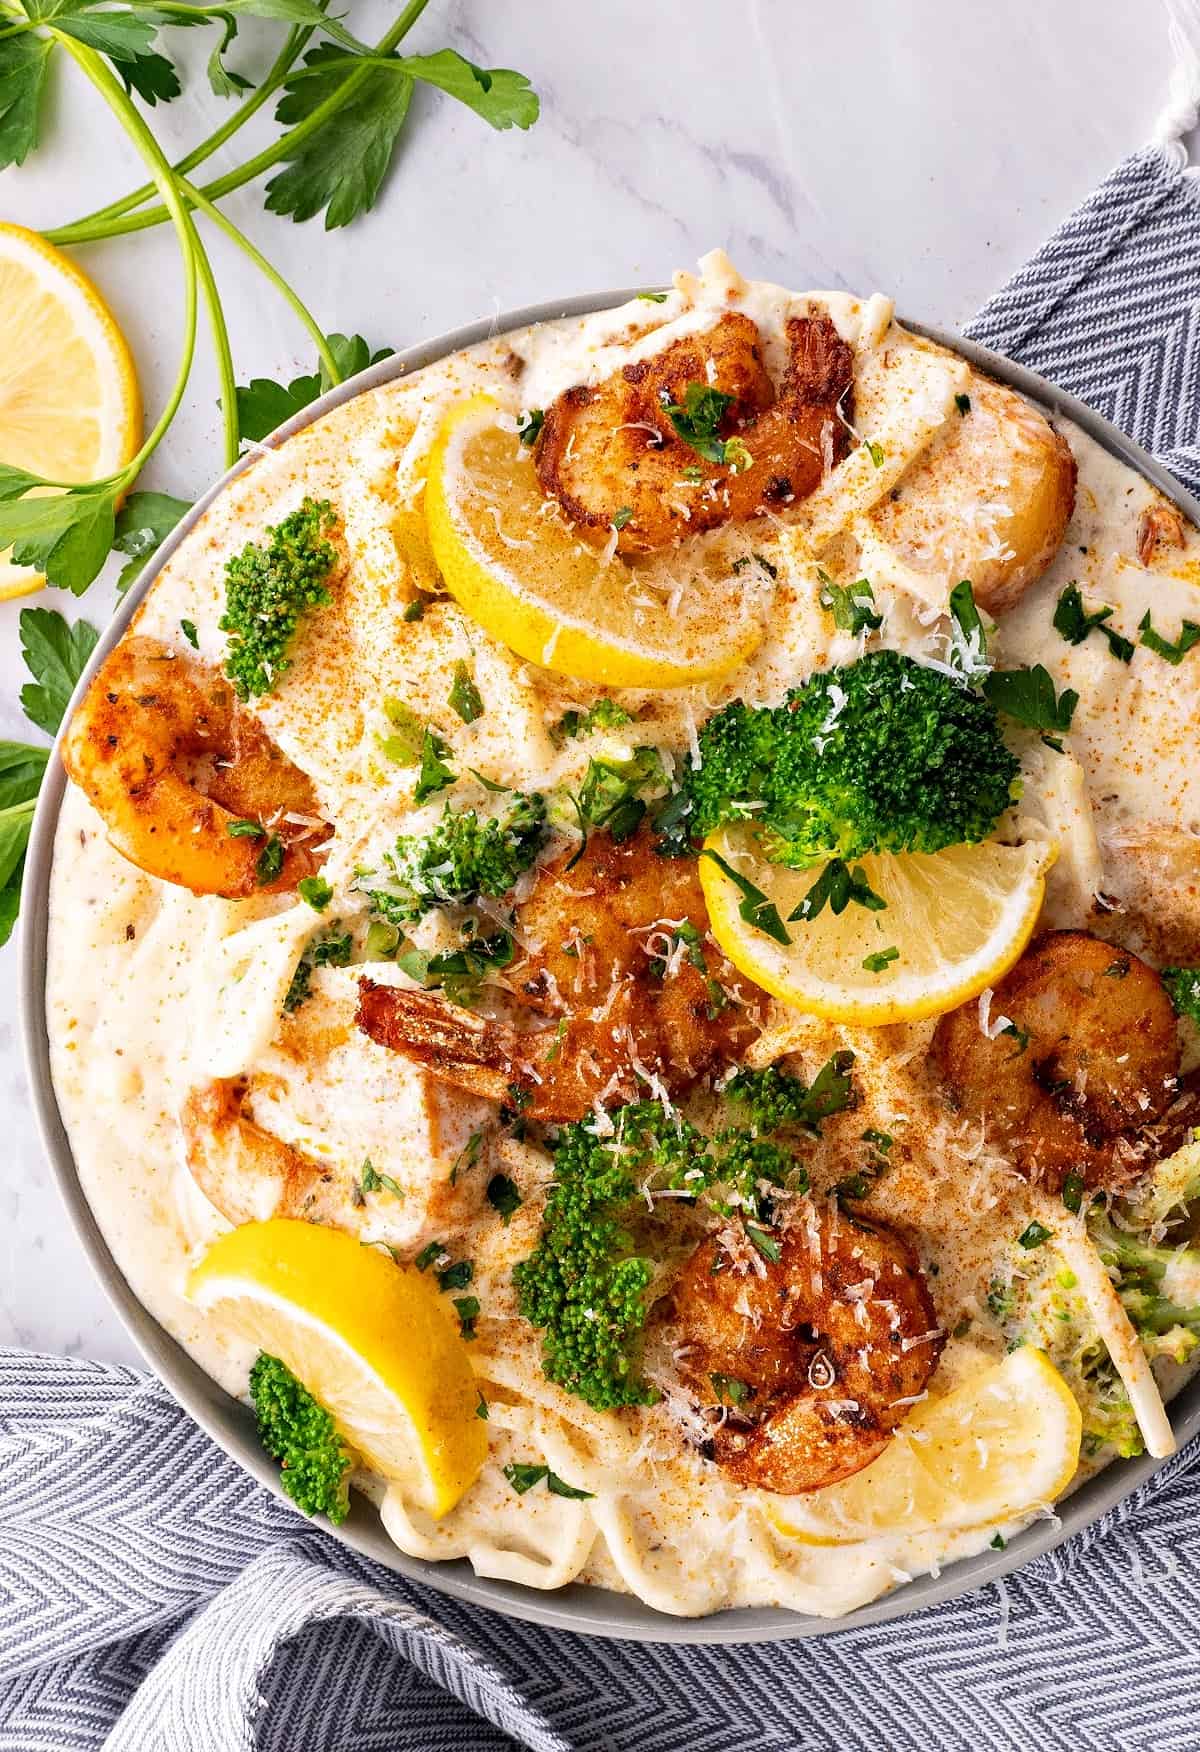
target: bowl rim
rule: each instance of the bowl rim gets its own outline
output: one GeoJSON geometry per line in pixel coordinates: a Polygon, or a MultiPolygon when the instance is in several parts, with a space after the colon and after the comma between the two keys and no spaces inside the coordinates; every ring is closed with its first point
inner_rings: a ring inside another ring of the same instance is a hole
{"type": "MultiPolygon", "coordinates": [[[[470,1604],[545,1627],[618,1639],[681,1645],[745,1644],[818,1637],[886,1622],[963,1596],[1010,1574],[1096,1522],[1168,1463],[1145,1456],[1133,1461],[1115,1460],[1071,1495],[1051,1519],[1034,1522],[1004,1548],[955,1561],[938,1575],[925,1575],[840,1618],[825,1619],[777,1607],[728,1608],[704,1618],[671,1617],[633,1597],[579,1584],[548,1593],[474,1573],[465,1559],[434,1563],[410,1557],[392,1544],[373,1505],[356,1492],[348,1521],[326,1535],[403,1576],[470,1604]]],[[[81,1187],[53,1086],[45,999],[49,891],[56,827],[66,782],[59,753],[60,729],[36,807],[24,869],[19,972],[21,1031],[37,1129],[73,1229],[126,1331],[170,1393],[225,1453],[287,1506],[275,1469],[258,1446],[249,1409],[223,1391],[140,1303],[117,1265],[81,1187]]],[[[125,630],[162,569],[227,485],[269,451],[353,398],[408,375],[456,351],[536,323],[583,316],[626,303],[642,288],[628,288],[539,302],[453,329],[392,355],[328,391],[247,452],[204,493],[157,550],[102,632],[63,717],[67,723],[97,667],[125,630]]],[[[1200,504],[1152,456],[1079,400],[1023,366],[944,328],[905,320],[903,326],[948,348],[1052,413],[1070,419],[1103,448],[1147,479],[1200,528],[1200,504]]],[[[1200,1431],[1200,1380],[1197,1376],[1171,1403],[1172,1422],[1181,1447],[1200,1431]]],[[[312,1529],[297,1513],[296,1533],[312,1529]]]]}

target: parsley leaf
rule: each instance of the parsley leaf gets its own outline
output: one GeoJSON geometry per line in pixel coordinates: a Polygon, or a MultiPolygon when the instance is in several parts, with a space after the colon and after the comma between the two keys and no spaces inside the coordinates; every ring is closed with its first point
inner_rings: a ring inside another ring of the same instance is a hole
{"type": "Polygon", "coordinates": [[[118,595],[124,595],[141,574],[148,560],[191,507],[190,502],[164,493],[139,491],[129,495],[116,518],[113,547],[131,558],[118,575],[117,586],[118,595]]]}
{"type": "Polygon", "coordinates": [[[736,398],[705,384],[691,382],[686,386],[682,405],[671,403],[663,390],[663,408],[677,435],[705,460],[722,465],[729,461],[727,442],[718,436],[720,424],[736,398]]]}
{"type": "Polygon", "coordinates": [[[49,497],[31,498],[21,497],[32,487],[42,484],[38,477],[24,470],[0,463],[0,548],[11,547],[14,562],[41,570],[51,584],[81,595],[98,575],[113,544],[115,529],[115,501],[120,488],[119,483],[75,489],[49,497]]]}
{"type": "Polygon", "coordinates": [[[46,767],[49,751],[45,748],[13,742],[0,742],[0,946],[7,942],[18,914],[24,857],[32,822],[34,805],[46,767]]]}
{"type": "Polygon", "coordinates": [[[1038,1248],[1051,1238],[1052,1231],[1035,1218],[1026,1228],[1018,1238],[1018,1243],[1023,1249],[1028,1251],[1038,1248]]]}
{"type": "Polygon", "coordinates": [[[334,889],[320,874],[302,878],[298,884],[298,893],[301,899],[318,913],[324,911],[332,898],[334,889]]]}
{"type": "Polygon", "coordinates": [[[578,1500],[588,1500],[595,1494],[567,1484],[545,1464],[512,1462],[503,1468],[504,1476],[516,1493],[521,1496],[544,1480],[549,1491],[561,1497],[578,1500]]]}
{"type": "Polygon", "coordinates": [[[497,1174],[490,1180],[486,1190],[486,1195],[489,1203],[500,1216],[505,1226],[523,1202],[517,1185],[508,1175],[497,1174]]]}
{"type": "Polygon", "coordinates": [[[789,922],[809,922],[817,917],[828,903],[833,915],[839,915],[853,902],[873,911],[886,910],[887,902],[871,888],[862,866],[852,871],[842,859],[832,859],[823,869],[798,906],[789,916],[789,922]]]}
{"type": "Polygon", "coordinates": [[[864,577],[845,587],[834,582],[823,569],[818,568],[818,577],[822,586],[820,597],[821,606],[831,612],[837,628],[855,635],[868,631],[878,630],[883,625],[883,616],[876,610],[873,589],[869,581],[864,577]]]}
{"type": "Polygon", "coordinates": [[[992,671],[983,683],[983,693],[999,711],[1036,730],[1061,734],[1069,731],[1079,696],[1075,690],[1066,689],[1057,697],[1052,679],[1047,670],[1040,664],[1033,667],[1010,671],[992,671]]]}
{"type": "Polygon", "coordinates": [[[427,727],[422,736],[420,770],[414,793],[414,803],[420,804],[455,782],[457,775],[445,762],[445,757],[451,753],[449,746],[443,739],[427,727]]]}
{"type": "MultiPolygon", "coordinates": [[[[294,378],[285,384],[266,378],[254,378],[245,386],[236,387],[239,426],[243,442],[261,442],[288,420],[308,406],[332,386],[323,363],[313,371],[294,378]]],[[[362,336],[333,333],[326,337],[326,343],[343,380],[393,355],[391,347],[372,350],[362,336]]]]}
{"type": "Polygon", "coordinates": [[[1162,970],[1161,978],[1177,1014],[1187,1018],[1200,1028],[1200,968],[1168,967],[1162,970]]]}
{"type": "Polygon", "coordinates": [[[61,724],[70,696],[98,640],[98,630],[84,619],[70,625],[58,611],[27,607],[20,615],[19,624],[22,654],[34,680],[22,688],[20,698],[26,716],[39,728],[53,736],[61,724]]]}
{"type": "Polygon", "coordinates": [[[24,34],[0,40],[0,169],[21,164],[38,143],[40,113],[48,60],[54,43],[31,34],[24,34]]]}
{"type": "Polygon", "coordinates": [[[285,82],[284,95],[276,109],[276,121],[290,130],[339,97],[346,79],[355,77],[354,97],[331,112],[311,133],[283,145],[287,166],[267,184],[265,202],[268,210],[303,223],[324,210],[327,231],[347,225],[375,204],[411,105],[412,79],[392,69],[357,63],[332,44],[323,44],[305,53],[304,66],[285,82]]]}
{"type": "Polygon", "coordinates": [[[483,69],[451,49],[444,49],[432,55],[404,57],[400,63],[408,76],[432,85],[463,103],[496,129],[502,131],[515,126],[525,131],[537,121],[539,113],[539,99],[525,76],[510,69],[483,69]]]}
{"type": "Polygon", "coordinates": [[[881,973],[893,962],[899,959],[900,953],[897,947],[893,946],[886,949],[868,954],[862,961],[863,970],[873,973],[881,973]]]}
{"type": "Polygon", "coordinates": [[[1078,645],[1084,642],[1092,631],[1099,630],[1107,640],[1113,656],[1126,663],[1131,661],[1134,649],[1132,642],[1106,624],[1115,611],[1107,605],[1095,610],[1087,610],[1076,582],[1071,582],[1065,587],[1058,600],[1052,620],[1053,627],[1070,645],[1078,645]]]}
{"type": "Polygon", "coordinates": [[[460,660],[455,666],[453,683],[448,698],[449,705],[466,725],[472,724],[483,715],[484,707],[481,695],[467,664],[460,660]]]}
{"type": "Polygon", "coordinates": [[[1178,666],[1186,655],[1200,639],[1200,626],[1188,619],[1183,619],[1178,640],[1172,643],[1154,630],[1150,613],[1148,609],[1139,625],[1141,644],[1174,666],[1178,666]]]}
{"type": "Polygon", "coordinates": [[[792,940],[781,919],[776,906],[763,891],[758,888],[717,853],[706,847],[699,855],[710,859],[735,886],[743,897],[739,905],[739,914],[743,920],[781,944],[788,945],[792,940]]]}

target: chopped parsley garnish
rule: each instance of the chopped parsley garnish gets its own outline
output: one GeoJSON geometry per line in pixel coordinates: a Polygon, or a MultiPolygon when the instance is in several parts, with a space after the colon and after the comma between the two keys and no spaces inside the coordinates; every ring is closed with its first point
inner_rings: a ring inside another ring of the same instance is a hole
{"type": "Polygon", "coordinates": [[[1023,1055],[1028,1048],[1030,1039],[1029,1032],[1021,1028],[1014,1022],[1010,1021],[999,1031],[1003,1035],[1011,1037],[1016,1041],[1015,1049],[1009,1056],[1014,1058],[1023,1055]]]}
{"type": "Polygon", "coordinates": [[[459,1317],[461,1336],[466,1340],[471,1341],[477,1336],[475,1323],[481,1311],[481,1303],[475,1295],[454,1298],[453,1304],[459,1317]]]}
{"type": "Polygon", "coordinates": [[[1200,640],[1200,626],[1188,619],[1183,619],[1178,640],[1173,643],[1154,630],[1152,623],[1151,613],[1148,609],[1139,624],[1141,644],[1174,666],[1178,666],[1187,654],[1200,640]]]}
{"type": "Polygon", "coordinates": [[[1069,731],[1079,696],[1075,690],[1065,689],[1061,695],[1056,695],[1053,679],[1041,664],[1032,667],[1009,671],[992,670],[983,683],[983,693],[994,707],[1020,723],[1038,731],[1060,735],[1069,731]]]}
{"type": "Polygon", "coordinates": [[[1035,1218],[1026,1228],[1018,1238],[1018,1243],[1023,1249],[1028,1251],[1038,1248],[1051,1238],[1052,1231],[1035,1218]]]}
{"type": "Polygon", "coordinates": [[[728,1404],[737,1408],[755,1397],[754,1389],[745,1381],[733,1376],[720,1372],[709,1375],[718,1404],[728,1404]]]}
{"type": "Polygon", "coordinates": [[[485,1398],[481,1393],[478,1398],[475,1415],[483,1421],[487,1421],[489,1417],[489,1410],[488,1403],[485,1398]]]}
{"type": "Polygon", "coordinates": [[[898,947],[893,946],[886,949],[874,952],[865,957],[862,962],[862,966],[865,971],[872,973],[881,973],[893,962],[899,959],[900,953],[898,947]]]}
{"type": "Polygon", "coordinates": [[[1076,582],[1071,582],[1065,587],[1058,600],[1052,622],[1053,627],[1071,645],[1081,645],[1092,631],[1099,630],[1106,639],[1113,656],[1126,663],[1131,661],[1135,647],[1131,641],[1106,624],[1116,610],[1108,604],[1093,610],[1087,609],[1076,582]]]}
{"type": "Polygon", "coordinates": [[[320,912],[325,910],[333,896],[333,887],[321,876],[315,875],[302,878],[297,885],[300,898],[315,911],[320,912]]]}
{"type": "Polygon", "coordinates": [[[360,1186],[364,1194],[383,1189],[402,1201],[407,1197],[404,1189],[391,1175],[383,1174],[376,1170],[369,1157],[364,1159],[360,1175],[360,1186]]]}
{"type": "Polygon", "coordinates": [[[226,825],[227,834],[231,837],[247,837],[260,838],[265,836],[267,830],[260,822],[246,818],[230,820],[226,825]]]}
{"type": "Polygon", "coordinates": [[[542,409],[533,409],[524,413],[518,423],[517,434],[522,445],[530,448],[536,443],[544,425],[545,415],[542,409]]]}
{"type": "Polygon", "coordinates": [[[758,1252],[771,1263],[779,1263],[783,1254],[780,1243],[772,1233],[754,1224],[745,1223],[746,1236],[758,1252]]]}
{"type": "Polygon", "coordinates": [[[282,872],[285,856],[285,848],[278,836],[272,834],[259,854],[255,866],[256,880],[259,886],[266,887],[275,881],[282,872]]]}
{"type": "Polygon", "coordinates": [[[1001,1534],[997,1531],[993,1536],[990,1542],[990,1548],[995,1550],[1002,1551],[1006,1549],[1007,1542],[1001,1534]]]}
{"type": "Polygon", "coordinates": [[[1178,1015],[1185,1017],[1200,1028],[1200,968],[1189,968],[1169,967],[1163,969],[1161,975],[1163,984],[1178,1015]]]}
{"type": "Polygon", "coordinates": [[[632,506],[621,506],[614,515],[611,521],[611,528],[618,533],[630,522],[634,514],[632,506]]]}
{"type": "Polygon", "coordinates": [[[506,1227],[512,1216],[521,1205],[523,1201],[516,1183],[507,1175],[499,1172],[489,1181],[486,1191],[487,1201],[500,1216],[506,1227]]]}
{"type": "Polygon", "coordinates": [[[179,625],[184,636],[194,649],[199,649],[198,631],[194,622],[185,618],[180,620],[179,625]]]}
{"type": "Polygon", "coordinates": [[[405,605],[401,619],[408,624],[420,621],[424,615],[428,600],[423,594],[418,594],[405,605]]]}
{"type": "Polygon", "coordinates": [[[435,1240],[428,1243],[415,1258],[414,1263],[418,1270],[425,1271],[437,1260],[446,1255],[445,1244],[439,1240],[435,1240]]]}
{"type": "Polygon", "coordinates": [[[484,709],[482,697],[466,663],[460,660],[455,666],[453,686],[450,691],[448,703],[465,724],[472,724],[483,715],[484,709]]]}
{"type": "Polygon", "coordinates": [[[351,932],[342,932],[335,926],[331,932],[311,942],[305,950],[293,974],[283,1005],[285,1012],[291,1014],[311,996],[311,980],[314,969],[323,966],[345,966],[350,963],[353,949],[353,938],[351,932]]]}
{"type": "Polygon", "coordinates": [[[473,1262],[468,1259],[456,1261],[435,1271],[440,1290],[445,1292],[464,1289],[472,1282],[474,1274],[473,1262]]]}
{"type": "Polygon", "coordinates": [[[842,859],[834,859],[827,863],[798,906],[789,916],[789,922],[809,922],[817,917],[827,904],[834,915],[840,915],[852,902],[872,911],[886,910],[887,902],[872,889],[862,866],[852,871],[842,859]]]}
{"type": "Polygon", "coordinates": [[[479,1160],[482,1150],[484,1138],[483,1130],[471,1133],[466,1144],[456,1157],[448,1178],[451,1185],[456,1185],[460,1173],[473,1168],[479,1160]]]}
{"type": "Polygon", "coordinates": [[[457,775],[446,763],[445,759],[451,752],[448,744],[431,729],[426,728],[423,733],[419,776],[413,794],[414,802],[418,805],[455,782],[457,775]]]}
{"type": "Polygon", "coordinates": [[[870,456],[873,466],[877,469],[881,468],[885,459],[884,449],[877,443],[868,439],[864,439],[863,444],[870,456]]]}
{"type": "Polygon", "coordinates": [[[837,628],[855,635],[868,631],[878,630],[883,624],[883,615],[876,610],[873,587],[865,577],[847,586],[842,586],[833,581],[823,569],[818,568],[818,577],[822,587],[819,599],[822,607],[831,612],[837,628]]]}
{"type": "Polygon", "coordinates": [[[970,396],[965,393],[959,393],[955,395],[955,405],[960,415],[964,416],[971,411],[971,403],[970,396]]]}
{"type": "Polygon", "coordinates": [[[637,747],[628,759],[594,757],[590,759],[577,797],[573,799],[585,839],[589,828],[606,830],[615,841],[625,841],[636,832],[647,812],[647,796],[665,791],[667,779],[660,755],[653,747],[637,747]]]}
{"type": "Polygon", "coordinates": [[[948,600],[950,614],[959,635],[953,642],[952,659],[961,670],[973,675],[986,665],[988,642],[987,629],[976,604],[971,580],[963,579],[953,587],[948,600]]]}
{"type": "Polygon", "coordinates": [[[863,1140],[871,1144],[886,1156],[893,1149],[894,1141],[892,1135],[873,1128],[866,1128],[862,1134],[863,1140]]]}
{"type": "Polygon", "coordinates": [[[775,905],[764,892],[729,864],[727,860],[711,849],[704,848],[699,856],[709,858],[734,885],[742,896],[738,909],[740,917],[749,924],[783,945],[790,945],[791,939],[775,905]]]}
{"type": "Polygon", "coordinates": [[[425,727],[418,715],[400,699],[390,696],[384,699],[384,709],[393,733],[377,739],[385,755],[401,767],[416,766],[421,758],[425,727]]]}
{"type": "Polygon", "coordinates": [[[1081,1209],[1084,1187],[1083,1177],[1076,1172],[1072,1171],[1065,1176],[1062,1188],[1062,1201],[1067,1210],[1077,1215],[1081,1209]]]}
{"type": "Polygon", "coordinates": [[[517,1495],[523,1495],[538,1484],[545,1481],[548,1491],[558,1496],[576,1500],[589,1500],[595,1494],[568,1484],[544,1464],[512,1462],[503,1468],[503,1474],[517,1495]]]}
{"type": "Polygon", "coordinates": [[[666,292],[642,291],[635,295],[641,300],[658,304],[665,302],[668,296],[666,292]]]}
{"type": "Polygon", "coordinates": [[[269,539],[263,544],[250,543],[225,563],[226,603],[219,627],[230,636],[224,669],[242,701],[270,692],[291,665],[290,647],[304,615],[332,600],[326,583],[336,561],[336,549],[325,537],[338,521],[329,502],[305,498],[300,507],[266,532],[269,539]]]}
{"type": "Polygon", "coordinates": [[[749,465],[740,458],[749,456],[739,439],[724,440],[719,435],[719,428],[735,398],[708,385],[690,382],[685,389],[682,405],[670,403],[667,391],[662,392],[664,410],[678,436],[701,457],[714,464],[735,466],[735,471],[749,465]],[[734,455],[730,455],[730,446],[736,447],[734,455]]]}

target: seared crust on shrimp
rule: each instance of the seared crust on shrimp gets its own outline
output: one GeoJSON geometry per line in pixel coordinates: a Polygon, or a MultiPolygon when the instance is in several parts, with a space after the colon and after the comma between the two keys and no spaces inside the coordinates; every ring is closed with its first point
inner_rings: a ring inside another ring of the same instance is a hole
{"type": "Polygon", "coordinates": [[[735,1380],[749,1389],[712,1437],[715,1461],[742,1485],[790,1494],[817,1490],[856,1473],[877,1457],[934,1372],[944,1342],[923,1273],[909,1245],[891,1229],[851,1216],[833,1200],[804,1199],[794,1208],[779,1238],[779,1260],[764,1259],[741,1245],[732,1253],[721,1233],[709,1237],[689,1256],[673,1287],[672,1302],[682,1369],[708,1404],[715,1398],[714,1377],[735,1380]]]}
{"type": "Polygon", "coordinates": [[[1179,1093],[1180,1044],[1174,1009],[1157,973],[1135,955],[1083,932],[1065,931],[1043,934],[996,987],[989,1003],[993,1023],[1008,1017],[1013,1029],[985,1034],[976,1000],[941,1018],[932,1044],[932,1060],[955,1109],[983,1122],[989,1142],[1007,1153],[1017,1171],[1056,1190],[1068,1173],[1079,1173],[1089,1187],[1116,1188],[1130,1183],[1157,1154],[1152,1128],[1164,1119],[1179,1093]]]}
{"type": "Polygon", "coordinates": [[[763,362],[758,327],[744,314],[729,312],[703,333],[682,337],[648,359],[627,365],[595,387],[579,386],[564,392],[546,412],[535,457],[542,490],[556,498],[583,538],[601,547],[616,533],[617,552],[630,557],[666,547],[686,536],[781,509],[809,495],[847,449],[854,356],[828,316],[794,317],[787,322],[788,363],[778,395],[763,362]],[[704,459],[676,433],[664,407],[683,404],[689,384],[712,388],[732,398],[720,427],[722,438],[740,438],[752,461],[741,469],[704,459]]]}
{"type": "Polygon", "coordinates": [[[215,1207],[234,1225],[276,1216],[320,1220],[329,1214],[322,1208],[322,1194],[332,1186],[331,1171],[253,1122],[244,1111],[248,1087],[244,1079],[215,1079],[190,1091],[179,1114],[185,1161],[195,1183],[215,1207]]]}
{"type": "Polygon", "coordinates": [[[151,875],[197,892],[237,900],[257,893],[289,890],[320,867],[323,845],[333,830],[321,821],[312,782],[276,746],[217,669],[142,635],[123,638],[100,668],[67,729],[62,752],[67,773],[103,817],[110,843],[127,859],[151,875]],[[272,835],[279,842],[283,857],[276,874],[263,881],[259,860],[272,835]],[[230,825],[237,820],[261,823],[262,834],[231,834],[230,825]]]}
{"type": "Polygon", "coordinates": [[[870,516],[878,536],[916,570],[935,575],[948,589],[961,578],[970,577],[978,605],[994,616],[1010,609],[1045,570],[1060,546],[1074,506],[1077,469],[1069,444],[1037,409],[1012,390],[975,371],[969,378],[968,411],[952,414],[940,438],[904,475],[897,490],[883,499],[870,516]]]}
{"type": "Polygon", "coordinates": [[[543,869],[529,898],[516,908],[518,937],[525,948],[509,972],[514,998],[541,1024],[530,1030],[474,1014],[427,994],[361,981],[358,1024],[371,1038],[426,1065],[433,1074],[476,1094],[517,1105],[528,1117],[554,1124],[580,1119],[597,1104],[617,1104],[659,1091],[678,1093],[712,1070],[739,1059],[760,1031],[763,999],[737,973],[707,936],[707,916],[694,862],[657,858],[648,832],[621,843],[596,833],[573,869],[563,857],[543,869]]]}

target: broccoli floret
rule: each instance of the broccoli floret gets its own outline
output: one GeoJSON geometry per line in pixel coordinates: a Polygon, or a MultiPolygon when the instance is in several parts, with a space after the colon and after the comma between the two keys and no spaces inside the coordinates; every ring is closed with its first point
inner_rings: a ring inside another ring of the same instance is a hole
{"type": "Polygon", "coordinates": [[[1101,1210],[1095,1208],[1089,1216],[1089,1229],[1100,1255],[1115,1277],[1117,1292],[1138,1334],[1154,1339],[1181,1330],[1200,1335],[1200,1250],[1187,1246],[1156,1245],[1143,1236],[1117,1228],[1101,1210]]]}
{"type": "Polygon", "coordinates": [[[498,899],[505,895],[535,860],[546,836],[545,805],[541,794],[519,794],[502,818],[480,817],[472,810],[457,812],[448,804],[439,822],[428,835],[401,835],[386,858],[387,870],[360,878],[357,885],[368,893],[374,911],[391,924],[402,927],[421,918],[427,911],[439,906],[471,903],[481,895],[498,899]]]}
{"type": "Polygon", "coordinates": [[[810,1087],[803,1080],[772,1065],[763,1070],[740,1070],[724,1088],[725,1097],[747,1108],[755,1132],[771,1132],[790,1127],[802,1128],[819,1137],[821,1121],[856,1104],[850,1073],[856,1056],[848,1049],[834,1054],[823,1067],[810,1087]]]}
{"type": "MultiPolygon", "coordinates": [[[[726,1130],[711,1139],[655,1102],[644,1102],[615,1110],[613,1134],[599,1138],[585,1121],[563,1127],[554,1150],[555,1177],[545,1205],[541,1237],[535,1251],[513,1269],[520,1314],[544,1333],[543,1366],[546,1376],[600,1411],[652,1403],[657,1395],[639,1373],[641,1337],[649,1309],[646,1297],[655,1272],[653,1260],[639,1252],[634,1223],[644,1209],[643,1188],[704,1195],[722,1215],[751,1215],[759,1225],[770,1221],[770,1187],[806,1188],[808,1177],[788,1152],[739,1130],[726,1130]]],[[[773,1243],[765,1229],[752,1229],[751,1236],[765,1252],[773,1243]]]]}
{"type": "Polygon", "coordinates": [[[270,692],[292,661],[287,652],[303,613],[332,600],[325,582],[336,561],[336,550],[324,536],[338,521],[329,502],[306,498],[299,508],[267,531],[267,544],[250,543],[226,562],[226,608],[218,626],[230,635],[225,669],[240,700],[270,692]]]}
{"type": "Polygon", "coordinates": [[[850,859],[877,852],[930,852],[987,838],[1010,801],[1019,764],[1002,739],[997,711],[980,694],[894,650],[870,651],[853,665],[815,674],[776,708],[753,708],[736,701],[708,720],[699,737],[699,763],[686,771],[681,792],[661,818],[664,851],[677,854],[714,828],[735,820],[753,819],[770,858],[799,869],[829,858],[850,859]]]}
{"type": "Polygon", "coordinates": [[[355,1461],[339,1436],[332,1416],[306,1389],[279,1358],[261,1352],[250,1371],[249,1391],[256,1414],[259,1439],[267,1453],[281,1464],[281,1486],[297,1507],[310,1517],[323,1512],[334,1525],[342,1523],[349,1511],[348,1475],[355,1461]]]}

